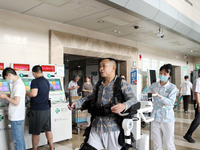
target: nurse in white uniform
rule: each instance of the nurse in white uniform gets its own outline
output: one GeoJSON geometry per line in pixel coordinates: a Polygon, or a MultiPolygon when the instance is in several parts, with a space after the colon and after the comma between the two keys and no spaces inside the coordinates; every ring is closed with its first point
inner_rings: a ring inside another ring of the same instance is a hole
{"type": "Polygon", "coordinates": [[[154,118],[154,120],[151,125],[152,141],[153,139],[154,150],[163,150],[163,145],[165,145],[167,149],[168,150],[176,150],[174,143],[174,124],[175,120],[173,108],[175,100],[176,100],[176,95],[177,89],[175,85],[169,82],[169,80],[172,74],[172,65],[170,64],[166,64],[161,67],[159,71],[159,75],[160,81],[152,84],[147,90],[147,93],[152,93],[157,95],[157,96],[153,98],[153,108],[152,115],[154,118]]]}

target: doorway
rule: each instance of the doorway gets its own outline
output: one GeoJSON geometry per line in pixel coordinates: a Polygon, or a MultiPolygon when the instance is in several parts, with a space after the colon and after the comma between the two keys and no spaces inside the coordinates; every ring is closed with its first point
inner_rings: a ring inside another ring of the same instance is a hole
{"type": "MultiPolygon", "coordinates": [[[[79,78],[78,84],[80,87],[78,90],[79,95],[81,95],[82,90],[82,86],[85,81],[84,80],[85,75],[90,76],[91,80],[91,82],[94,86],[97,83],[100,78],[99,69],[99,64],[102,59],[102,58],[97,57],[93,57],[78,55],[64,54],[65,75],[64,80],[64,84],[65,92],[68,87],[69,82],[73,79],[74,74],[79,75],[80,79],[79,78]]],[[[126,78],[126,61],[116,60],[118,61],[117,70],[117,75],[124,74],[126,78]]]]}

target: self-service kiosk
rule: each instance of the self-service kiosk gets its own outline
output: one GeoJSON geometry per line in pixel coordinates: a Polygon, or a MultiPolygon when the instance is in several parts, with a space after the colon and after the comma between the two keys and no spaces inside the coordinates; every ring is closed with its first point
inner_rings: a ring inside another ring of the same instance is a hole
{"type": "Polygon", "coordinates": [[[49,97],[51,101],[51,124],[53,136],[53,142],[56,142],[72,138],[72,119],[71,112],[68,108],[67,106],[68,104],[66,100],[64,89],[63,85],[62,78],[58,76],[56,76],[56,66],[54,65],[41,65],[43,72],[44,76],[46,77],[50,84],[50,90],[49,97]],[[60,132],[60,129],[62,129],[62,132],[60,132]]]}

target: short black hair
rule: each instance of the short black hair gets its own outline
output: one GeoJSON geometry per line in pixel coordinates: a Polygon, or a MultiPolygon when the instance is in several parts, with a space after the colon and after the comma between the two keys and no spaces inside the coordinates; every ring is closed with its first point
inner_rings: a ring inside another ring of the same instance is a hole
{"type": "Polygon", "coordinates": [[[116,68],[117,70],[117,66],[118,62],[116,59],[112,58],[104,58],[100,61],[107,59],[110,61],[111,61],[115,62],[116,68]]]}
{"type": "Polygon", "coordinates": [[[42,71],[42,67],[40,65],[36,65],[32,68],[32,72],[38,73],[42,72],[40,73],[44,72],[42,71]]]}
{"type": "Polygon", "coordinates": [[[7,75],[8,77],[8,73],[15,75],[17,75],[16,71],[13,69],[9,67],[8,67],[4,69],[2,73],[3,78],[4,80],[7,75]]]}
{"type": "Polygon", "coordinates": [[[171,77],[172,75],[172,65],[170,64],[163,64],[165,65],[161,66],[159,71],[165,70],[166,72],[170,74],[171,77]]]}
{"type": "Polygon", "coordinates": [[[185,75],[184,78],[185,80],[189,78],[189,76],[185,75]]]}

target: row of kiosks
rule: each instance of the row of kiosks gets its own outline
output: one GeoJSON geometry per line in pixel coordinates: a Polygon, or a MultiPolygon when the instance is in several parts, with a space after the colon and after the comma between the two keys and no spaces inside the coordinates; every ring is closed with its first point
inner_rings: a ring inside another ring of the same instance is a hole
{"type": "MultiPolygon", "coordinates": [[[[56,71],[56,65],[41,65],[43,70],[44,75],[48,80],[50,84],[50,92],[49,97],[51,101],[51,124],[53,136],[53,142],[56,142],[64,140],[71,139],[72,137],[72,124],[71,111],[68,110],[67,105],[68,105],[65,96],[65,94],[62,82],[62,76],[56,76],[57,72],[56,71]],[[60,129],[62,129],[62,132],[60,132],[60,129]]],[[[0,100],[0,136],[1,138],[0,143],[1,147],[5,150],[14,150],[14,145],[11,132],[11,129],[9,125],[10,124],[8,118],[8,104],[5,100],[0,100]],[[3,147],[1,146],[4,145],[3,147]]],[[[30,70],[30,65],[28,64],[24,64],[12,63],[11,66],[17,73],[21,78],[28,92],[30,91],[31,81],[34,79],[30,70]]],[[[26,115],[24,123],[24,135],[25,137],[26,149],[28,149],[32,148],[32,135],[29,134],[29,120],[30,104],[30,100],[27,96],[26,99],[26,115]]],[[[11,90],[12,90],[10,85],[8,84],[6,80],[3,80],[1,76],[0,79],[0,90],[9,94],[11,90]]],[[[40,141],[38,145],[39,146],[48,144],[44,133],[43,133],[41,134],[40,135],[40,141]]],[[[1,68],[0,74],[5,67],[3,66],[4,67],[0,67],[0,70],[1,68]]]]}

